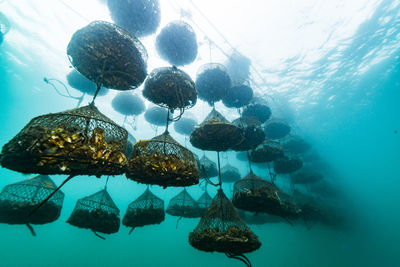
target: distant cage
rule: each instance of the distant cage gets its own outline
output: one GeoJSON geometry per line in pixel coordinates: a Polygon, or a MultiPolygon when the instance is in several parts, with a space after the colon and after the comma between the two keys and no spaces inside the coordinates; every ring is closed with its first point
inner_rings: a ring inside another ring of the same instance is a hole
{"type": "Polygon", "coordinates": [[[181,192],[171,199],[165,212],[173,216],[188,218],[197,218],[202,216],[204,209],[202,209],[189,193],[184,188],[181,192]]]}

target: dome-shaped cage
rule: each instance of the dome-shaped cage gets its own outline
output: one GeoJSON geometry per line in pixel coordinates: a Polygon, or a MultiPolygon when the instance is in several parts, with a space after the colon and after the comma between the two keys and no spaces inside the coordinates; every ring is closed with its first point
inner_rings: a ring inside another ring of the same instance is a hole
{"type": "Polygon", "coordinates": [[[134,180],[141,183],[150,184],[156,184],[164,187],[171,186],[187,186],[199,183],[199,171],[192,152],[178,143],[170,136],[168,132],[166,132],[149,140],[141,140],[135,144],[128,166],[126,174],[127,178],[134,180]]]}
{"type": "Polygon", "coordinates": [[[270,108],[266,105],[262,104],[251,104],[244,108],[244,109],[242,113],[242,117],[251,117],[255,118],[261,123],[263,123],[268,120],[271,116],[271,112],[270,108]]]}
{"type": "Polygon", "coordinates": [[[168,62],[173,65],[180,66],[186,65],[192,63],[196,58],[198,50],[196,35],[192,27],[188,24],[186,22],[177,20],[178,21],[173,21],[167,24],[156,37],[156,49],[158,53],[162,58],[168,62]]]}
{"type": "Polygon", "coordinates": [[[297,158],[292,158],[285,156],[274,160],[274,171],[279,174],[286,174],[294,172],[300,169],[303,165],[301,159],[297,158]]]}
{"type": "Polygon", "coordinates": [[[114,233],[118,232],[120,225],[120,212],[109,194],[106,189],[104,189],[96,193],[78,200],[74,209],[67,222],[72,225],[81,228],[89,229],[94,232],[98,232],[108,234],[114,233]]]}
{"type": "Polygon", "coordinates": [[[221,178],[222,182],[231,183],[240,180],[240,173],[238,169],[232,166],[228,163],[222,168],[221,169],[221,178]]]}
{"type": "Polygon", "coordinates": [[[228,73],[231,78],[233,84],[236,85],[240,85],[244,83],[249,79],[250,73],[250,69],[251,63],[250,59],[241,54],[237,52],[234,52],[228,59],[225,64],[228,73]]]}
{"type": "Polygon", "coordinates": [[[164,205],[164,201],[155,195],[148,189],[146,191],[129,205],[127,210],[122,220],[122,224],[133,229],[137,227],[140,227],[153,224],[159,224],[164,221],[165,217],[164,205]]]}
{"type": "Polygon", "coordinates": [[[259,126],[259,122],[258,120],[251,117],[241,117],[231,122],[235,125],[241,128],[242,129],[244,134],[244,138],[242,142],[232,148],[233,150],[238,151],[246,151],[254,148],[261,144],[265,139],[265,134],[261,127],[259,126]]]}
{"type": "Polygon", "coordinates": [[[202,216],[204,210],[200,208],[198,204],[193,198],[187,191],[188,190],[184,189],[181,192],[171,199],[166,210],[166,213],[173,216],[188,218],[197,218],[202,216]]]}
{"type": "Polygon", "coordinates": [[[230,88],[227,93],[223,98],[222,101],[225,106],[229,108],[239,108],[245,106],[249,104],[253,97],[253,89],[250,87],[246,85],[237,85],[230,88]]]}
{"type": "Polygon", "coordinates": [[[118,25],[127,30],[135,36],[138,37],[144,37],[153,34],[157,29],[159,25],[161,20],[161,16],[159,0],[113,0],[111,1],[107,1],[108,7],[110,11],[110,15],[113,21],[118,25]]]}
{"type": "Polygon", "coordinates": [[[227,95],[228,91],[231,87],[231,81],[229,76],[225,68],[222,64],[216,63],[207,63],[200,67],[197,73],[197,77],[195,82],[198,93],[198,97],[212,105],[212,104],[221,100],[227,95]]]}
{"type": "Polygon", "coordinates": [[[184,117],[179,120],[175,122],[174,123],[174,130],[178,133],[186,136],[190,136],[190,135],[193,131],[194,130],[196,125],[197,125],[197,121],[191,118],[186,118],[184,117]]]}
{"type": "Polygon", "coordinates": [[[201,213],[202,216],[210,206],[212,202],[212,198],[211,197],[208,193],[207,191],[203,193],[197,201],[199,207],[202,211],[202,215],[201,213]]]}
{"type": "Polygon", "coordinates": [[[213,109],[205,119],[192,133],[190,137],[190,141],[193,146],[200,149],[204,150],[221,151],[225,151],[233,147],[243,141],[244,135],[242,129],[236,126],[231,123],[224,117],[220,113],[213,109]]]}
{"type": "Polygon", "coordinates": [[[138,39],[122,28],[114,24],[103,21],[95,21],[74,33],[67,47],[67,53],[71,63],[75,68],[79,72],[99,86],[100,85],[118,90],[127,90],[134,89],[141,85],[145,79],[147,74],[147,53],[144,47],[138,39]]]}
{"type": "Polygon", "coordinates": [[[6,185],[0,193],[0,223],[17,224],[43,224],[55,221],[59,218],[61,211],[64,198],[64,193],[58,191],[35,213],[30,216],[29,215],[34,209],[56,189],[55,183],[46,175],[40,175],[12,184],[6,185]]]}
{"type": "MultiPolygon", "coordinates": [[[[76,89],[85,94],[91,95],[91,96],[95,95],[96,91],[97,91],[97,87],[95,83],[84,76],[74,69],[70,71],[66,77],[68,83],[71,87],[76,89]]],[[[103,87],[98,93],[97,96],[103,96],[107,94],[109,90],[108,89],[103,87]]]]}
{"type": "Polygon", "coordinates": [[[218,171],[216,163],[214,162],[204,155],[203,155],[199,161],[200,174],[200,178],[209,178],[213,177],[218,176],[218,171]]]}
{"type": "Polygon", "coordinates": [[[127,131],[102,114],[93,104],[62,112],[43,115],[32,119],[13,139],[3,146],[0,162],[3,167],[23,173],[54,174],[87,175],[118,175],[124,173],[127,162],[126,154],[127,138],[127,131]]]}
{"type": "Polygon", "coordinates": [[[284,150],[289,152],[293,154],[302,154],[307,152],[311,147],[311,145],[302,138],[301,137],[292,135],[282,140],[282,147],[284,150]]]}
{"type": "Polygon", "coordinates": [[[182,111],[192,107],[197,103],[197,92],[195,88],[195,84],[188,74],[174,66],[170,67],[157,68],[150,73],[146,80],[143,91],[143,96],[153,103],[170,110],[178,109],[182,111]]]}
{"type": "Polygon", "coordinates": [[[265,123],[264,130],[267,138],[272,139],[280,139],[286,136],[290,133],[291,129],[291,127],[284,121],[280,119],[271,119],[265,123]]]}
{"type": "Polygon", "coordinates": [[[114,97],[111,103],[114,110],[121,114],[125,116],[136,116],[142,114],[145,110],[145,106],[144,102],[140,97],[135,94],[133,94],[130,92],[121,92],[114,97]]]}
{"type": "Polygon", "coordinates": [[[261,225],[274,223],[278,223],[285,222],[285,220],[281,217],[265,213],[250,213],[248,212],[243,219],[244,219],[245,222],[250,225],[261,225]]]}
{"type": "Polygon", "coordinates": [[[144,114],[144,117],[146,121],[155,126],[166,126],[168,112],[166,109],[159,107],[155,107],[148,108],[144,114]]]}
{"type": "Polygon", "coordinates": [[[211,205],[202,217],[198,225],[189,236],[189,243],[196,249],[208,252],[219,252],[228,253],[236,255],[251,252],[258,249],[261,245],[261,243],[258,238],[246,225],[240,217],[230,201],[225,195],[222,190],[219,190],[211,205]]]}
{"type": "Polygon", "coordinates": [[[284,153],[279,142],[272,141],[268,140],[265,140],[264,142],[251,151],[249,155],[250,161],[257,163],[262,163],[271,162],[275,160],[284,156],[284,153]]]}
{"type": "Polygon", "coordinates": [[[284,217],[285,218],[298,218],[300,211],[295,206],[293,202],[281,191],[274,185],[250,172],[247,176],[234,183],[234,189],[232,201],[237,208],[252,212],[262,212],[284,217]]]}
{"type": "Polygon", "coordinates": [[[290,174],[291,183],[294,184],[309,184],[317,182],[323,180],[324,176],[320,173],[311,169],[302,167],[300,170],[299,170],[290,174]]]}

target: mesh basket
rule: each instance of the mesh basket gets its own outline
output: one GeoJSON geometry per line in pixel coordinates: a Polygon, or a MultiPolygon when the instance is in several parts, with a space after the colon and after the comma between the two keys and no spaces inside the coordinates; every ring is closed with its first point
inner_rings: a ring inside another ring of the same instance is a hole
{"type": "Polygon", "coordinates": [[[284,150],[289,152],[293,154],[302,154],[307,152],[311,147],[312,146],[300,137],[298,136],[291,136],[287,138],[284,139],[282,143],[282,147],[284,150]]]}
{"type": "Polygon", "coordinates": [[[218,172],[217,168],[216,163],[212,161],[207,157],[204,154],[201,159],[199,161],[200,174],[200,178],[209,178],[213,177],[218,176],[218,172]]]}
{"type": "Polygon", "coordinates": [[[28,216],[30,212],[36,208],[45,198],[56,189],[56,186],[52,180],[46,175],[39,175],[32,178],[8,185],[4,187],[0,194],[0,222],[11,224],[43,224],[52,222],[58,219],[60,215],[64,197],[64,193],[58,191],[35,213],[30,216],[28,216]]]}
{"type": "Polygon", "coordinates": [[[271,115],[271,111],[269,107],[263,104],[251,104],[244,109],[242,113],[242,117],[251,117],[256,119],[261,123],[263,123],[269,119],[271,115]]]}
{"type": "Polygon", "coordinates": [[[233,108],[239,108],[245,106],[249,104],[253,97],[253,92],[252,88],[246,85],[236,85],[238,86],[234,86],[229,89],[227,94],[222,99],[223,103],[226,107],[233,108]]]}
{"type": "Polygon", "coordinates": [[[94,232],[99,232],[107,234],[118,232],[120,225],[120,212],[109,194],[106,189],[102,190],[89,196],[79,199],[71,215],[67,221],[70,224],[77,227],[82,228],[90,229],[94,232]]]}
{"type": "Polygon", "coordinates": [[[323,175],[313,170],[306,168],[302,167],[299,171],[295,172],[290,175],[291,183],[294,184],[309,184],[317,182],[322,180],[323,179],[323,175]]]}
{"type": "Polygon", "coordinates": [[[171,199],[165,212],[173,216],[188,218],[196,218],[201,217],[205,209],[201,209],[198,204],[193,198],[186,190],[187,189],[183,189],[180,193],[171,199]]]}
{"type": "Polygon", "coordinates": [[[164,201],[156,196],[148,189],[145,192],[129,205],[127,210],[123,218],[122,222],[125,226],[134,228],[153,224],[160,224],[165,218],[164,201]]]}
{"type": "Polygon", "coordinates": [[[94,105],[87,106],[58,113],[42,115],[31,120],[13,139],[3,146],[0,162],[2,166],[23,173],[56,174],[85,175],[118,175],[124,173],[127,162],[125,155],[127,143],[127,131],[99,112],[94,105]]]}
{"type": "Polygon", "coordinates": [[[190,136],[190,135],[193,131],[194,130],[196,125],[197,125],[197,121],[191,118],[182,118],[175,122],[174,123],[174,130],[178,133],[186,136],[190,136]]]}
{"type": "Polygon", "coordinates": [[[228,163],[222,168],[221,169],[221,178],[223,182],[230,183],[238,181],[241,177],[240,178],[240,173],[238,169],[232,166],[228,163]]]}
{"type": "Polygon", "coordinates": [[[116,95],[113,99],[111,103],[114,110],[121,114],[125,116],[136,116],[142,114],[145,110],[145,106],[144,102],[138,95],[130,93],[131,92],[120,92],[120,93],[116,95]]]}
{"type": "Polygon", "coordinates": [[[233,147],[243,141],[244,136],[242,129],[232,124],[227,120],[218,112],[214,108],[206,118],[192,133],[190,137],[190,141],[193,146],[200,149],[205,150],[221,151],[225,151],[233,147]]]}
{"type": "Polygon", "coordinates": [[[144,47],[138,39],[122,28],[114,24],[103,21],[94,21],[85,27],[75,32],[70,41],[67,48],[67,53],[71,63],[79,72],[98,85],[119,90],[128,90],[136,88],[142,84],[146,77],[147,73],[147,53],[144,47]]]}
{"type": "Polygon", "coordinates": [[[151,124],[157,126],[165,126],[166,124],[168,113],[166,109],[159,107],[155,106],[146,110],[145,114],[144,115],[145,120],[151,124]]]}
{"type": "Polygon", "coordinates": [[[199,207],[202,211],[201,210],[201,215],[203,215],[210,206],[212,202],[212,198],[211,197],[208,193],[209,192],[204,192],[197,201],[199,207]]]}
{"type": "Polygon", "coordinates": [[[216,63],[207,63],[199,68],[197,73],[196,84],[196,88],[198,92],[198,97],[203,100],[206,101],[212,105],[212,104],[221,100],[226,96],[231,86],[231,81],[229,76],[225,68],[222,64],[216,63]]]}
{"type": "Polygon", "coordinates": [[[253,251],[258,249],[262,245],[258,238],[246,225],[239,216],[232,204],[225,195],[222,190],[219,190],[211,205],[201,219],[195,230],[189,234],[189,242],[194,248],[208,252],[220,252],[236,254],[236,255],[253,251]]]}
{"type": "MultiPolygon", "coordinates": [[[[88,79],[84,76],[74,69],[66,76],[69,85],[74,88],[85,94],[91,95],[92,96],[96,93],[97,89],[97,87],[95,83],[88,79]]],[[[97,96],[103,96],[107,94],[109,90],[106,88],[100,88],[102,89],[98,92],[97,96]]]]}
{"type": "Polygon", "coordinates": [[[172,21],[163,28],[156,38],[156,49],[158,53],[162,58],[168,62],[173,65],[180,66],[186,65],[192,63],[195,59],[197,55],[198,49],[196,35],[193,29],[190,25],[183,21],[172,21]]]}
{"type": "Polygon", "coordinates": [[[303,165],[302,161],[300,159],[296,158],[290,158],[286,156],[274,160],[274,170],[276,173],[283,174],[291,173],[296,171],[300,169],[303,165]]]}
{"type": "Polygon", "coordinates": [[[153,70],[146,80],[143,91],[143,96],[153,103],[165,108],[172,110],[177,109],[184,110],[192,107],[196,104],[197,98],[197,92],[195,88],[195,85],[190,76],[183,71],[178,69],[175,67],[164,67],[153,70]]]}
{"type": "Polygon", "coordinates": [[[259,125],[259,121],[251,117],[241,117],[241,118],[234,120],[232,123],[242,129],[244,133],[244,138],[242,142],[232,148],[233,150],[238,151],[246,151],[254,148],[261,144],[265,139],[265,134],[259,125]]]}
{"type": "Polygon", "coordinates": [[[155,33],[160,23],[161,17],[160,6],[158,0],[114,0],[110,1],[107,1],[108,6],[112,20],[118,25],[124,28],[130,32],[137,37],[143,37],[155,33]]]}
{"type": "Polygon", "coordinates": [[[264,127],[264,130],[267,138],[272,139],[280,139],[286,136],[290,133],[291,129],[291,128],[285,121],[278,119],[269,119],[271,120],[267,121],[264,127]]]}
{"type": "Polygon", "coordinates": [[[275,142],[267,140],[261,144],[253,150],[251,151],[249,155],[250,161],[258,163],[264,163],[273,161],[284,156],[283,150],[278,142],[275,142]]]}
{"type": "Polygon", "coordinates": [[[186,186],[196,184],[199,182],[199,171],[192,152],[178,143],[170,136],[168,132],[166,132],[149,140],[143,140],[136,143],[128,164],[128,169],[126,174],[127,178],[134,180],[141,183],[152,184],[156,184],[164,187],[171,186],[186,186]]]}
{"type": "Polygon", "coordinates": [[[238,85],[245,83],[248,79],[250,75],[250,69],[251,63],[250,59],[241,54],[237,52],[234,52],[228,59],[225,65],[228,73],[231,78],[233,84],[238,85]]]}

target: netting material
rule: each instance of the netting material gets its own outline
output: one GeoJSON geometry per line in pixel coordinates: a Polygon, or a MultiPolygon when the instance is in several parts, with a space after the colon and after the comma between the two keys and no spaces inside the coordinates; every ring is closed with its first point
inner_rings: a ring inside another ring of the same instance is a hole
{"type": "Polygon", "coordinates": [[[145,79],[147,74],[147,53],[144,47],[138,39],[122,28],[112,23],[101,21],[94,21],[85,27],[75,32],[70,41],[67,48],[67,53],[71,63],[79,72],[98,85],[119,90],[127,90],[134,89],[141,85],[145,79]]]}
{"type": "Polygon", "coordinates": [[[291,129],[291,128],[285,121],[278,119],[269,119],[271,120],[267,121],[264,127],[264,130],[267,138],[272,139],[280,139],[286,136],[290,133],[291,129]]]}
{"type": "Polygon", "coordinates": [[[78,200],[74,209],[71,215],[67,221],[71,225],[81,228],[89,229],[95,232],[99,232],[107,234],[118,232],[120,225],[120,212],[109,194],[106,189],[104,189],[96,193],[78,200]]]}
{"type": "Polygon", "coordinates": [[[300,137],[298,136],[291,136],[287,138],[284,139],[282,143],[282,147],[284,150],[294,154],[302,154],[307,152],[311,147],[312,146],[300,137]]]}
{"type": "Polygon", "coordinates": [[[121,92],[114,97],[111,103],[114,110],[123,115],[128,116],[136,116],[142,114],[145,110],[145,105],[142,99],[138,96],[129,92],[121,92]]]}
{"type": "Polygon", "coordinates": [[[155,106],[155,107],[148,108],[144,114],[144,117],[146,121],[153,125],[158,126],[165,126],[166,124],[168,113],[168,111],[164,108],[159,107],[155,106]]]}
{"type": "Polygon", "coordinates": [[[250,67],[251,63],[250,59],[237,52],[234,52],[228,59],[225,65],[228,73],[231,78],[233,84],[236,85],[240,85],[244,83],[248,80],[250,73],[250,67]]]}
{"type": "Polygon", "coordinates": [[[164,201],[156,196],[148,189],[146,191],[129,205],[127,210],[123,218],[122,222],[125,226],[134,228],[153,224],[160,224],[165,218],[164,201]]]}
{"type": "Polygon", "coordinates": [[[173,66],[174,67],[168,67],[158,68],[152,71],[146,80],[143,91],[143,96],[151,102],[160,106],[172,110],[177,109],[184,110],[193,107],[197,101],[197,92],[195,88],[195,84],[192,80],[189,75],[173,66]]]}
{"type": "Polygon", "coordinates": [[[230,183],[235,182],[241,178],[240,175],[240,173],[238,169],[232,166],[228,163],[222,168],[221,169],[221,178],[223,182],[230,183]]]}
{"type": "MultiPolygon", "coordinates": [[[[78,90],[83,93],[94,96],[93,95],[96,93],[97,87],[95,83],[84,76],[74,69],[66,76],[68,84],[72,87],[78,90]]],[[[97,95],[98,96],[103,96],[107,94],[109,90],[108,89],[103,87],[104,88],[101,88],[97,95]]]]}
{"type": "Polygon", "coordinates": [[[323,175],[311,169],[302,167],[304,168],[299,169],[297,172],[291,173],[290,177],[292,185],[293,184],[309,184],[317,182],[323,179],[323,175]]]}
{"type": "Polygon", "coordinates": [[[135,144],[128,166],[126,174],[127,178],[134,180],[141,183],[152,184],[156,184],[164,187],[171,186],[186,186],[196,184],[199,182],[199,171],[193,153],[178,143],[166,132],[149,140],[142,140],[135,144]]]}
{"type": "Polygon", "coordinates": [[[290,158],[286,156],[274,160],[274,170],[276,173],[285,174],[294,172],[300,169],[303,165],[302,161],[298,158],[290,158]]]}
{"type": "Polygon", "coordinates": [[[64,193],[60,191],[56,192],[38,211],[30,216],[28,216],[30,212],[40,204],[56,187],[53,181],[46,175],[40,175],[15,183],[6,185],[0,193],[0,222],[11,224],[43,224],[55,221],[59,218],[61,211],[64,197],[64,193]]]}
{"type": "Polygon", "coordinates": [[[118,175],[124,173],[127,162],[125,154],[127,142],[127,131],[99,112],[93,104],[79,108],[57,113],[43,115],[33,119],[9,142],[3,146],[0,162],[2,166],[23,173],[56,174],[85,175],[118,175]]]}
{"type": "Polygon", "coordinates": [[[255,118],[262,123],[263,123],[269,119],[271,115],[271,111],[269,107],[263,104],[252,104],[248,106],[243,110],[242,115],[244,117],[251,117],[255,118]]]}
{"type": "Polygon", "coordinates": [[[197,249],[209,252],[220,252],[236,254],[251,252],[258,249],[261,245],[261,243],[258,238],[246,225],[239,216],[232,204],[222,191],[223,190],[219,190],[211,205],[201,219],[195,230],[189,234],[189,243],[197,249]]]}
{"type": "Polygon", "coordinates": [[[171,199],[165,212],[173,216],[188,218],[197,218],[202,216],[204,210],[200,208],[198,204],[193,198],[186,190],[187,189],[183,189],[180,193],[171,199]]]}
{"type": "Polygon", "coordinates": [[[183,135],[190,136],[194,129],[197,124],[197,121],[193,119],[189,118],[181,118],[181,119],[175,122],[174,123],[174,130],[178,133],[182,134],[183,135]]]}
{"type": "Polygon", "coordinates": [[[265,140],[265,134],[264,132],[259,125],[259,121],[250,117],[241,117],[231,122],[235,125],[239,127],[243,130],[244,134],[244,138],[242,142],[235,146],[231,148],[236,151],[246,151],[255,148],[265,140]]]}
{"type": "Polygon", "coordinates": [[[220,113],[213,109],[205,119],[192,133],[190,137],[190,141],[193,146],[200,149],[204,150],[221,151],[225,151],[233,147],[243,141],[244,136],[242,129],[234,125],[224,118],[220,113]]]}
{"type": "Polygon", "coordinates": [[[204,154],[200,160],[199,159],[200,178],[209,178],[214,177],[218,175],[218,171],[217,168],[216,163],[212,161],[207,157],[204,154]]]}
{"type": "Polygon", "coordinates": [[[198,205],[201,210],[201,215],[203,215],[210,206],[212,202],[212,198],[211,197],[208,193],[209,192],[204,192],[197,201],[198,205]]]}
{"type": "Polygon", "coordinates": [[[249,104],[253,97],[253,92],[252,88],[246,85],[238,85],[230,88],[227,93],[223,98],[222,101],[225,106],[231,108],[239,108],[245,106],[249,104]]]}
{"type": "Polygon", "coordinates": [[[261,144],[253,150],[251,151],[249,155],[250,161],[258,163],[262,163],[271,162],[275,160],[284,156],[284,153],[279,143],[267,140],[261,144]]]}
{"type": "Polygon", "coordinates": [[[156,38],[156,49],[158,53],[162,58],[168,62],[173,65],[180,66],[186,65],[192,63],[195,59],[197,55],[198,47],[197,42],[196,35],[193,29],[190,25],[183,21],[172,21],[165,26],[161,31],[156,38]]]}

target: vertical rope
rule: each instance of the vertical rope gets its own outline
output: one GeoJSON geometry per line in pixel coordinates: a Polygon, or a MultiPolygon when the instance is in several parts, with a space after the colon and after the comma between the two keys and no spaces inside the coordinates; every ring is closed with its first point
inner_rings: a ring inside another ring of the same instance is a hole
{"type": "Polygon", "coordinates": [[[245,151],[247,152],[247,157],[250,171],[250,173],[254,172],[252,170],[252,167],[249,155],[249,150],[245,151]]]}
{"type": "Polygon", "coordinates": [[[220,158],[219,151],[217,151],[218,166],[218,170],[219,184],[221,191],[222,189],[222,182],[221,173],[220,162],[220,158]]]}

